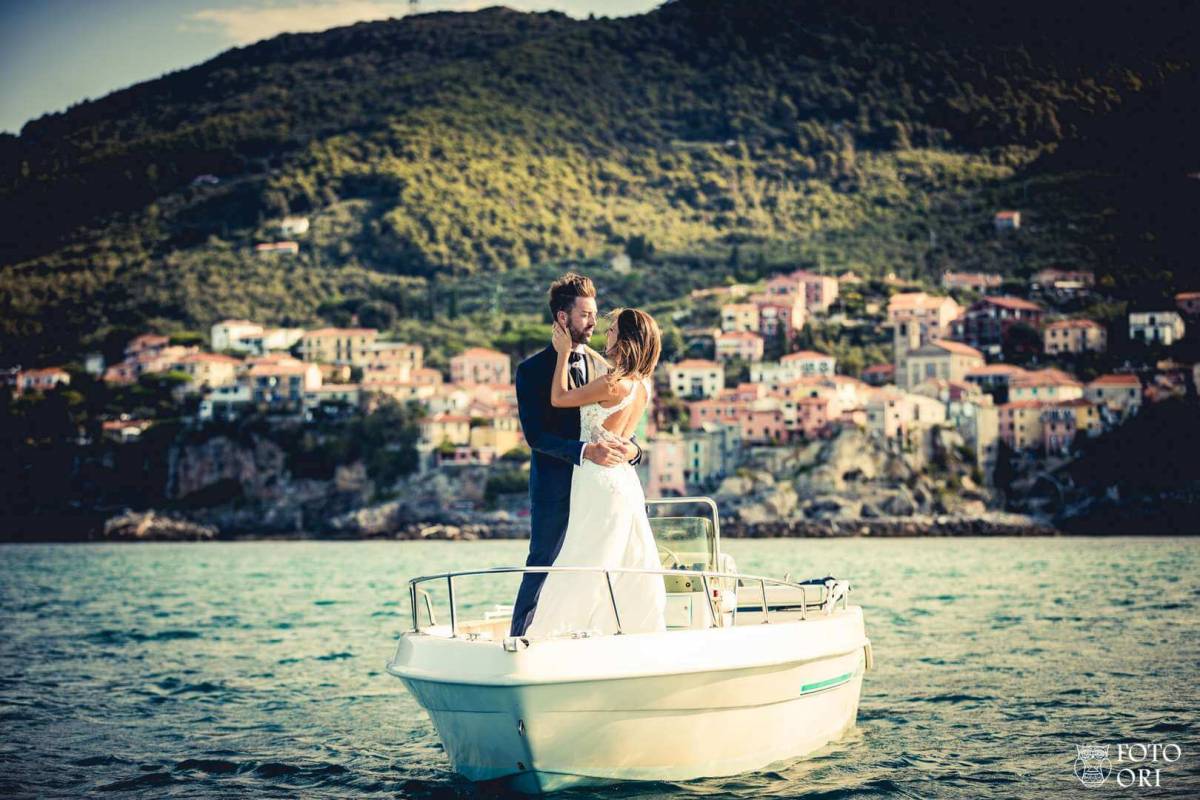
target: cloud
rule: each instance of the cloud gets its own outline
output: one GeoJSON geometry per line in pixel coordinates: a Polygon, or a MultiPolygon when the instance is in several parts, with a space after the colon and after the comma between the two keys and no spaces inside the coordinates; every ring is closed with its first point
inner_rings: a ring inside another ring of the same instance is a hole
{"type": "Polygon", "coordinates": [[[398,2],[380,2],[376,0],[351,0],[340,2],[306,2],[286,6],[215,8],[203,9],[189,15],[190,20],[215,25],[233,44],[244,45],[287,32],[315,32],[356,23],[403,16],[410,11],[410,4],[405,0],[398,2]]]}
{"type": "Polygon", "coordinates": [[[415,5],[402,0],[301,0],[287,5],[272,4],[267,6],[247,5],[229,8],[207,8],[192,13],[179,27],[180,32],[196,32],[195,22],[214,27],[232,44],[245,45],[286,32],[315,32],[365,21],[373,21],[415,13],[438,11],[468,12],[499,5],[527,12],[557,9],[576,16],[585,16],[592,4],[618,14],[645,12],[657,4],[660,0],[628,0],[591,3],[568,0],[425,0],[415,5]]]}

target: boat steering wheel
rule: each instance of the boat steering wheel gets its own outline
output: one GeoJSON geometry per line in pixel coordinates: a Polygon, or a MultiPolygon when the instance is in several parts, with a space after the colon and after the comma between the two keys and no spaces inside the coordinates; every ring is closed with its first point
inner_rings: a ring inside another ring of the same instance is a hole
{"type": "Polygon", "coordinates": [[[665,545],[660,542],[656,542],[661,563],[664,569],[678,569],[684,567],[678,554],[665,545]],[[668,565],[668,557],[671,563],[668,565]]]}

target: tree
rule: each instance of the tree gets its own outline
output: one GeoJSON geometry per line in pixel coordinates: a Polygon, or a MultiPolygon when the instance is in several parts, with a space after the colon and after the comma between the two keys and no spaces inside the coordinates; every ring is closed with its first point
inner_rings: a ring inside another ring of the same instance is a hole
{"type": "Polygon", "coordinates": [[[388,302],[380,300],[372,300],[362,303],[357,310],[357,314],[360,324],[366,327],[387,331],[393,327],[398,317],[398,312],[394,305],[388,302]]]}

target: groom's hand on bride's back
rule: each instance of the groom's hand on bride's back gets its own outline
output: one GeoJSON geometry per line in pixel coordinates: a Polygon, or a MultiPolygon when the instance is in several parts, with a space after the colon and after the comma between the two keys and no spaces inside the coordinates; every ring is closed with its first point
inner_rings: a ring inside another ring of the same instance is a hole
{"type": "Polygon", "coordinates": [[[586,444],[583,451],[583,458],[591,461],[601,466],[614,466],[626,462],[625,453],[626,445],[616,438],[609,439],[607,438],[601,441],[586,444]]]}

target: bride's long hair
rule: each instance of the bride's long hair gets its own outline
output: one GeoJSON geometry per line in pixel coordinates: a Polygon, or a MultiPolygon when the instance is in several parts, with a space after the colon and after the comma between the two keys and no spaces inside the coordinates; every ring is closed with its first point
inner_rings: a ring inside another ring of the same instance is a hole
{"type": "Polygon", "coordinates": [[[616,327],[617,337],[612,347],[605,352],[613,366],[607,376],[612,383],[628,376],[640,378],[650,377],[658,363],[661,353],[661,332],[653,317],[641,310],[629,308],[617,308],[607,315],[610,325],[616,327]]]}

